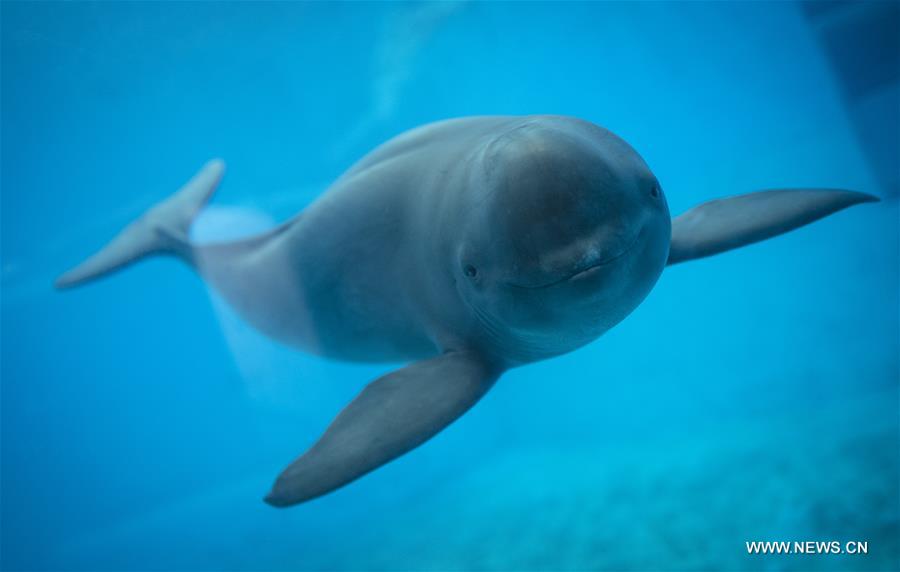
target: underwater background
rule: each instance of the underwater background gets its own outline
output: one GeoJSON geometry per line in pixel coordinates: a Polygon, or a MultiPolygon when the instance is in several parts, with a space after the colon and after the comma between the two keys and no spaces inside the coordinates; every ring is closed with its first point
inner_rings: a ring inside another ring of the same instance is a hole
{"type": "Polygon", "coordinates": [[[900,61],[898,3],[428,3],[2,2],[2,449],[2,569],[177,570],[897,570],[900,566],[900,304],[898,236],[900,61]],[[880,195],[882,203],[858,206],[773,240],[667,269],[649,297],[632,315],[598,341],[571,354],[510,371],[475,408],[426,445],[333,494],[284,511],[261,502],[277,472],[315,440],[334,415],[370,380],[395,366],[332,363],[279,346],[249,329],[177,260],[156,258],[84,288],[60,294],[51,288],[53,278],[95,250],[144,209],[172,193],[208,159],[222,156],[229,165],[221,190],[193,229],[199,239],[254,232],[301,210],[354,161],[383,140],[422,123],[466,114],[571,114],[610,128],[639,151],[663,184],[673,215],[711,198],[775,187],[842,187],[880,195]],[[747,555],[745,541],[868,541],[868,555],[747,555]]]}

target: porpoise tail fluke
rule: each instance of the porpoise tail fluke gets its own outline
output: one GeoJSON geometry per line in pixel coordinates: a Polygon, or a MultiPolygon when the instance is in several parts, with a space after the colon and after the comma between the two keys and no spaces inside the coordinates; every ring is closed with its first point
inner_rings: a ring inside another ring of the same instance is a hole
{"type": "Polygon", "coordinates": [[[104,276],[120,269],[149,255],[160,254],[174,255],[191,262],[192,250],[189,239],[189,231],[192,221],[214,193],[224,172],[224,161],[216,159],[207,163],[191,180],[172,196],[151,208],[125,228],[102,249],[74,268],[63,274],[54,282],[56,288],[70,288],[104,276]]]}

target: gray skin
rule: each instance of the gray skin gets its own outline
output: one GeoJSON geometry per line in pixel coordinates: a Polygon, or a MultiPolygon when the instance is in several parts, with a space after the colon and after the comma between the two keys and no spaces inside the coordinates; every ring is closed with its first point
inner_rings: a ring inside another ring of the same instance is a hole
{"type": "Polygon", "coordinates": [[[853,204],[877,199],[853,191],[818,189],[764,191],[703,204],[672,220],[660,184],[637,152],[613,133],[583,120],[558,116],[457,118],[424,126],[397,136],[361,159],[301,214],[261,236],[223,244],[195,245],[186,237],[192,220],[215,190],[225,167],[213,160],[179,192],[124,229],[109,245],[57,281],[58,288],[82,284],[150,254],[172,254],[191,264],[249,323],[272,338],[312,353],[339,360],[412,362],[372,382],[340,413],[316,444],[282,472],[265,501],[276,506],[294,505],[332,491],[423,443],[471,407],[506,369],[569,352],[592,341],[626,317],[648,295],[666,265],[721,252],[786,232],[853,204]]]}

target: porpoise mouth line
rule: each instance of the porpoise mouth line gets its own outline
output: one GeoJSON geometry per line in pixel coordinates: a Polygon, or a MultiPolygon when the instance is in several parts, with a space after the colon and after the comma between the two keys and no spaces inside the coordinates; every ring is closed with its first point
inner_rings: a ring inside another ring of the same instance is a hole
{"type": "Polygon", "coordinates": [[[639,236],[634,239],[630,245],[618,253],[611,257],[600,261],[582,269],[578,270],[571,274],[555,281],[548,283],[534,286],[517,284],[512,282],[506,282],[510,286],[526,289],[542,289],[547,288],[569,281],[573,280],[595,269],[609,264],[617,260],[632,250],[638,241],[639,236]]]}

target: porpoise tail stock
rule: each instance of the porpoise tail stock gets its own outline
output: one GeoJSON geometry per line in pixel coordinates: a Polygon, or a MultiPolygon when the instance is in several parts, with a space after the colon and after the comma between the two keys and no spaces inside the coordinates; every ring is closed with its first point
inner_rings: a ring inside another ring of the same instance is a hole
{"type": "Polygon", "coordinates": [[[194,177],[172,196],[152,207],[126,227],[100,250],[75,267],[61,275],[53,284],[58,288],[70,288],[107,275],[149,255],[173,255],[192,263],[192,248],[189,241],[189,231],[191,223],[216,190],[224,172],[224,161],[216,159],[207,163],[194,177]]]}

